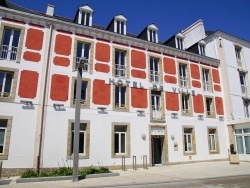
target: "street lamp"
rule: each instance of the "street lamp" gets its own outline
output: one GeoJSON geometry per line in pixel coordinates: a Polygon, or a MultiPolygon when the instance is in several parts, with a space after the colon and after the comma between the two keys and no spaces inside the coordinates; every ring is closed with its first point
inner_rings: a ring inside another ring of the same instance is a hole
{"type": "Polygon", "coordinates": [[[84,57],[81,57],[77,63],[76,65],[77,75],[76,91],[75,110],[75,115],[74,132],[74,136],[73,155],[73,182],[79,181],[78,180],[78,176],[79,158],[79,137],[80,119],[81,100],[81,96],[82,78],[82,72],[83,66],[87,61],[88,60],[84,57]]]}

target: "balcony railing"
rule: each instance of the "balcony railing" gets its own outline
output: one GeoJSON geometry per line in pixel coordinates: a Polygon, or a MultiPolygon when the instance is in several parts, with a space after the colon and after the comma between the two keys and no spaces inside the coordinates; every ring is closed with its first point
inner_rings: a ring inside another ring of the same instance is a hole
{"type": "Polygon", "coordinates": [[[151,81],[154,82],[159,82],[159,77],[160,75],[158,71],[152,71],[151,69],[150,73],[151,81]]]}
{"type": "Polygon", "coordinates": [[[0,59],[15,60],[16,60],[17,53],[18,47],[10,46],[6,45],[2,45],[1,48],[0,55],[0,59]]]}
{"type": "Polygon", "coordinates": [[[12,93],[6,92],[0,92],[0,98],[10,98],[11,94],[12,93]]]}
{"type": "MultiPolygon", "coordinates": [[[[85,63],[83,63],[83,71],[88,72],[89,70],[89,61],[87,58],[85,63]]],[[[76,63],[78,63],[79,62],[81,57],[76,57],[76,63]]]]}
{"type": "Polygon", "coordinates": [[[238,68],[243,68],[242,64],[242,60],[239,58],[237,58],[237,64],[238,68]]]}
{"type": "Polygon", "coordinates": [[[241,85],[242,94],[247,94],[247,86],[245,85],[241,85]]]}
{"type": "Polygon", "coordinates": [[[210,82],[204,82],[204,86],[203,84],[204,91],[211,91],[211,87],[210,82]]]}
{"type": "Polygon", "coordinates": [[[162,115],[161,106],[152,106],[152,119],[157,120],[161,120],[162,119],[162,115]]]}
{"type": "Polygon", "coordinates": [[[118,77],[125,77],[126,66],[124,65],[115,64],[115,76],[118,77]]]}
{"type": "Polygon", "coordinates": [[[180,78],[180,86],[185,88],[189,86],[188,85],[187,79],[188,81],[187,77],[183,76],[180,76],[179,80],[180,78]]]}

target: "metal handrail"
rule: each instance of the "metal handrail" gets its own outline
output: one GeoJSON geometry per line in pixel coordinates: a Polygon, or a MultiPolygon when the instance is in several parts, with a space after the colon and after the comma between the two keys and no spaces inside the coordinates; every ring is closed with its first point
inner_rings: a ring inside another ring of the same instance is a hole
{"type": "MultiPolygon", "coordinates": [[[[86,62],[83,63],[83,71],[88,72],[89,68],[89,59],[86,59],[86,62]]],[[[76,63],[78,63],[82,57],[76,57],[76,63]]]]}
{"type": "Polygon", "coordinates": [[[0,59],[15,60],[16,60],[18,47],[11,46],[5,45],[1,45],[1,46],[0,50],[1,48],[0,55],[0,59]]]}
{"type": "Polygon", "coordinates": [[[9,92],[0,92],[0,98],[10,98],[11,97],[11,93],[9,92]]]}

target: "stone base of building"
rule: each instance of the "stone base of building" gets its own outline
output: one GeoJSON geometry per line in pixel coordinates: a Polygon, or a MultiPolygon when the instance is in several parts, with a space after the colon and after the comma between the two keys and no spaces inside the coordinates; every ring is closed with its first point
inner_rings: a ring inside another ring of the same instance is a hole
{"type": "Polygon", "coordinates": [[[231,154],[233,155],[229,155],[229,163],[232,164],[239,164],[239,156],[235,154],[231,154]]]}

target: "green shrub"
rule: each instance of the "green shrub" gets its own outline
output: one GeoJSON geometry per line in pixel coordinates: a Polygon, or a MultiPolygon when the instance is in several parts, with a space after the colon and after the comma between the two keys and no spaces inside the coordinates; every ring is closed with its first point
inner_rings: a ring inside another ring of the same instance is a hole
{"type": "Polygon", "coordinates": [[[36,171],[32,170],[28,170],[24,172],[21,176],[21,178],[27,178],[38,177],[38,173],[36,171]]]}

